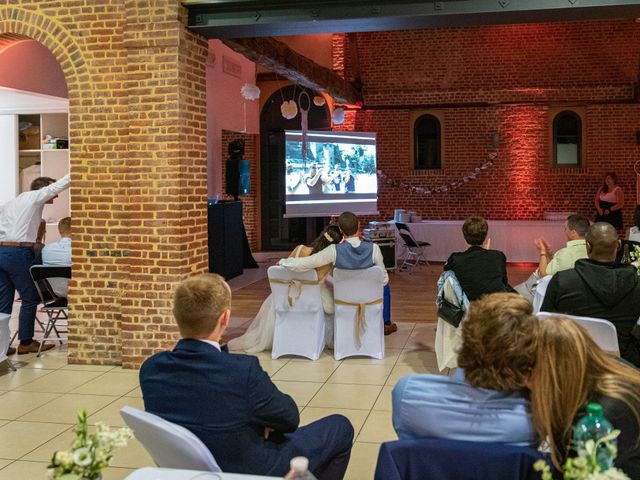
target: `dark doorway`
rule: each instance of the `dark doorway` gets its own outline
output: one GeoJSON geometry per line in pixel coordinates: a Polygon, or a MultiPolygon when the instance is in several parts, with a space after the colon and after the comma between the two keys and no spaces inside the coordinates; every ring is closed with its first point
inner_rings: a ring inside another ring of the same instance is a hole
{"type": "MultiPolygon", "coordinates": [[[[260,120],[261,130],[260,134],[261,140],[261,190],[262,250],[289,250],[298,244],[305,243],[315,237],[328,222],[327,218],[320,217],[306,218],[284,218],[285,208],[285,145],[284,130],[300,130],[300,113],[292,119],[286,119],[282,116],[280,108],[284,100],[294,99],[297,103],[299,95],[304,89],[312,99],[317,93],[299,86],[289,85],[278,90],[268,99],[262,110],[260,120]]],[[[327,106],[318,107],[312,104],[309,109],[308,118],[308,130],[330,130],[331,123],[327,106]]]]}

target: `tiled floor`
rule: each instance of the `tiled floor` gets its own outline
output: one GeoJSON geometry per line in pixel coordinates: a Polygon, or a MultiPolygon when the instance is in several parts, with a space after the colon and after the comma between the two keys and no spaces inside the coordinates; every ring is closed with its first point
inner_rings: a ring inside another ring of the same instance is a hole
{"type": "MultiPolygon", "coordinates": [[[[75,419],[75,413],[80,407],[88,411],[90,424],[100,421],[112,426],[123,426],[118,411],[124,404],[142,408],[141,394],[138,385],[138,372],[115,367],[66,365],[67,347],[58,347],[37,359],[34,355],[14,356],[13,360],[19,362],[18,371],[14,373],[0,365],[0,480],[27,479],[44,479],[46,464],[55,450],[68,448],[73,436],[71,429],[75,419]]],[[[305,424],[333,413],[341,413],[350,419],[357,431],[347,478],[351,480],[372,480],[379,443],[396,438],[391,422],[391,390],[398,378],[412,372],[437,373],[433,345],[435,333],[434,325],[401,323],[397,333],[385,338],[387,346],[385,358],[380,361],[363,358],[353,358],[337,361],[327,352],[316,362],[300,358],[271,359],[269,351],[258,355],[260,362],[279,388],[293,397],[301,412],[301,423],[305,424]]],[[[104,480],[122,479],[135,468],[153,465],[152,460],[137,441],[132,440],[128,448],[117,453],[105,475],[104,480]]]]}

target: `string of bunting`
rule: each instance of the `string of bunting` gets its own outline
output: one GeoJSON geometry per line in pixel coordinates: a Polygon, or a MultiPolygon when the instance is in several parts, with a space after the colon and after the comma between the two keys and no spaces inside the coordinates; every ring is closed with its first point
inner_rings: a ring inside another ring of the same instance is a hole
{"type": "Polygon", "coordinates": [[[455,190],[470,181],[474,180],[493,165],[497,157],[497,153],[493,152],[488,155],[488,159],[479,167],[475,168],[473,172],[466,174],[458,180],[450,183],[433,188],[417,187],[389,177],[380,170],[377,171],[377,177],[390,186],[407,190],[412,193],[424,194],[427,195],[435,193],[444,193],[455,190]]]}

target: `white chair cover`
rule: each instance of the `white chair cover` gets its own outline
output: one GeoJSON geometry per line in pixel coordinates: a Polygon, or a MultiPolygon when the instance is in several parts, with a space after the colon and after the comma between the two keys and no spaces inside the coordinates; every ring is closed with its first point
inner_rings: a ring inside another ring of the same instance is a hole
{"type": "Polygon", "coordinates": [[[0,364],[6,362],[9,367],[14,372],[16,369],[12,362],[9,359],[7,355],[7,351],[12,341],[9,324],[10,323],[11,315],[9,314],[4,314],[0,313],[0,364]]]}
{"type": "Polygon", "coordinates": [[[276,317],[272,351],[272,358],[278,358],[284,355],[299,355],[316,361],[325,347],[325,314],[322,304],[320,288],[315,270],[303,272],[294,272],[280,266],[271,266],[268,271],[276,317]]]}
{"type": "Polygon", "coordinates": [[[570,318],[580,325],[585,328],[592,338],[600,348],[609,353],[619,355],[619,348],[617,332],[615,325],[611,322],[607,320],[589,317],[583,317],[558,313],[540,312],[536,315],[541,319],[545,319],[553,315],[558,315],[570,318]]]}
{"type": "Polygon", "coordinates": [[[533,313],[535,314],[539,313],[545,296],[548,285],[553,275],[547,275],[539,280],[535,287],[533,303],[533,313]]]}
{"type": "Polygon", "coordinates": [[[348,270],[335,268],[333,273],[335,306],[334,321],[334,358],[338,360],[351,356],[366,356],[378,359],[384,358],[383,292],[384,284],[384,271],[379,266],[374,266],[367,269],[355,270],[348,270]],[[360,343],[356,332],[359,308],[363,309],[365,327],[360,329],[360,343]]]}
{"type": "Polygon", "coordinates": [[[140,441],[159,467],[179,469],[193,469],[214,472],[222,472],[211,452],[197,436],[185,428],[181,426],[163,419],[158,416],[126,405],[119,412],[126,423],[134,432],[135,437],[140,441]]]}
{"type": "MultiPolygon", "coordinates": [[[[462,327],[461,323],[457,329],[442,319],[438,318],[436,330],[435,347],[436,357],[439,371],[443,371],[446,367],[452,369],[458,367],[457,360],[457,352],[462,343],[462,337],[461,333],[462,327]]],[[[449,279],[446,279],[444,286],[443,295],[445,299],[454,304],[459,305],[460,301],[457,297],[449,279]]]]}
{"type": "Polygon", "coordinates": [[[282,477],[262,476],[246,474],[237,474],[225,472],[218,472],[214,474],[206,472],[191,470],[154,468],[152,467],[144,467],[133,472],[124,479],[127,480],[282,480],[282,477]]]}

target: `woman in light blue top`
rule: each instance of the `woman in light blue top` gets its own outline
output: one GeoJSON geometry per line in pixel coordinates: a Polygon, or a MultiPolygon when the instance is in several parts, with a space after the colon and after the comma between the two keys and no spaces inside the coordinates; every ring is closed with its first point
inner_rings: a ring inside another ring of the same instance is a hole
{"type": "Polygon", "coordinates": [[[400,439],[431,437],[480,442],[500,442],[522,446],[537,444],[531,421],[528,394],[524,384],[534,366],[539,325],[538,320],[532,313],[532,304],[519,295],[510,293],[494,293],[472,302],[467,316],[461,324],[463,342],[458,357],[459,370],[451,377],[426,374],[419,374],[403,377],[395,386],[393,392],[393,425],[400,439]]]}

